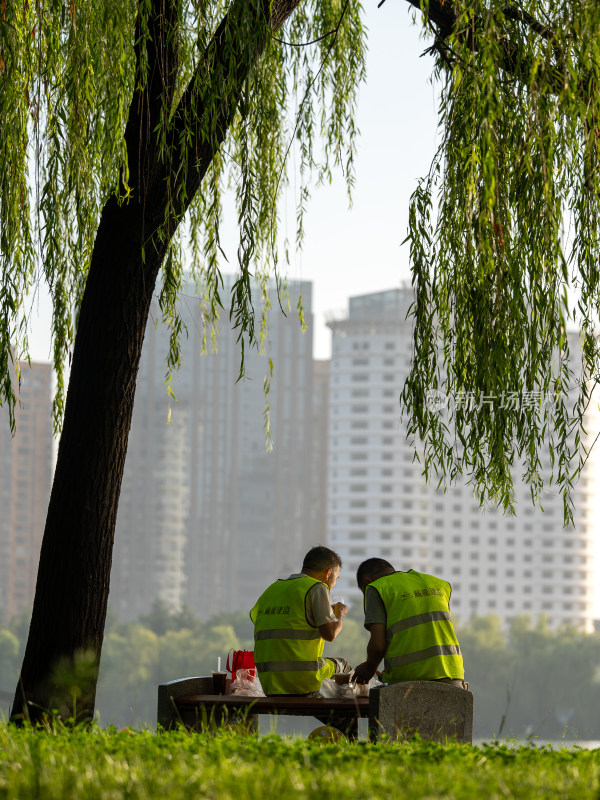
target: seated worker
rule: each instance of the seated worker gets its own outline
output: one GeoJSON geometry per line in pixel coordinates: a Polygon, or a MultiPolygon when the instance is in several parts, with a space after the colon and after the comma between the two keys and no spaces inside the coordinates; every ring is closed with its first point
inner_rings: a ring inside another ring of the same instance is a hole
{"type": "Polygon", "coordinates": [[[329,593],[337,581],[342,561],[335,552],[323,546],[316,546],[305,555],[301,573],[293,574],[270,585],[260,597],[250,613],[254,626],[254,658],[260,683],[266,696],[285,695],[301,696],[317,694],[323,679],[332,677],[335,672],[350,671],[344,659],[323,658],[324,643],[333,641],[342,629],[342,620],[349,608],[340,602],[332,607],[329,593]]]}
{"type": "Polygon", "coordinates": [[[355,668],[353,679],[358,683],[368,683],[375,673],[380,662],[384,659],[384,669],[381,679],[385,683],[419,680],[433,680],[447,682],[468,690],[468,684],[464,680],[464,666],[459,644],[452,625],[449,604],[451,592],[450,584],[436,577],[411,570],[405,572],[395,571],[390,563],[380,558],[371,558],[361,563],[357,571],[357,582],[365,598],[365,627],[371,632],[367,648],[367,660],[355,668]]]}

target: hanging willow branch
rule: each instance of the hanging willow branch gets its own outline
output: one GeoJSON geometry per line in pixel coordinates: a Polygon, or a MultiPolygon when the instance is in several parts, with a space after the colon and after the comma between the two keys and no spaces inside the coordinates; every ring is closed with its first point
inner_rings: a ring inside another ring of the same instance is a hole
{"type": "Polygon", "coordinates": [[[543,486],[541,458],[545,449],[565,505],[565,521],[572,519],[572,486],[585,456],[583,419],[596,384],[600,354],[596,330],[600,291],[600,190],[598,152],[600,109],[600,5],[589,1],[530,0],[516,4],[488,0],[445,2],[433,0],[423,5],[423,23],[434,32],[438,76],[442,82],[440,117],[443,139],[429,173],[412,196],[409,235],[416,300],[413,307],[415,352],[411,371],[401,398],[410,415],[410,430],[423,443],[425,473],[435,473],[442,484],[463,472],[470,476],[481,502],[489,500],[512,509],[514,468],[522,465],[534,499],[541,502],[543,486]],[[578,298],[574,310],[570,292],[578,298]]]}
{"type": "Polygon", "coordinates": [[[44,281],[52,292],[54,357],[57,374],[56,427],[61,425],[64,396],[64,364],[72,351],[78,314],[102,207],[115,194],[121,204],[142,203],[148,211],[143,249],[169,247],[160,281],[163,316],[173,331],[170,364],[177,365],[179,320],[177,298],[185,266],[206,289],[207,319],[218,317],[224,301],[219,292],[221,199],[225,186],[235,185],[240,236],[238,275],[231,312],[243,340],[251,344],[264,323],[254,326],[248,279],[250,270],[264,287],[272,274],[267,244],[276,234],[278,215],[273,214],[287,182],[278,180],[290,141],[295,135],[301,163],[299,209],[303,209],[309,180],[324,173],[341,158],[351,186],[356,130],[354,124],[357,89],[364,76],[365,39],[359,0],[348,0],[344,15],[339,0],[261,2],[214,0],[98,0],[74,4],[41,0],[27,4],[4,4],[0,21],[0,159],[0,401],[14,407],[11,358],[27,356],[26,296],[44,281]],[[294,105],[314,80],[311,101],[295,120],[294,105]],[[297,48],[285,45],[286,40],[314,42],[310,47],[297,48]],[[323,153],[321,163],[316,155],[317,141],[323,153]]]}

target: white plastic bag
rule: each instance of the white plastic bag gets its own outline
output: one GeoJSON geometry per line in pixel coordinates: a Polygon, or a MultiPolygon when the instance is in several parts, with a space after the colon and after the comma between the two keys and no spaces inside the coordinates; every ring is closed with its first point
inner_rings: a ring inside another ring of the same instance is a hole
{"type": "Polygon", "coordinates": [[[352,681],[353,673],[351,673],[348,686],[352,692],[353,696],[358,697],[368,697],[372,688],[382,685],[382,682],[375,676],[371,678],[367,684],[359,684],[352,681]]]}
{"type": "Polygon", "coordinates": [[[327,678],[322,680],[319,692],[319,696],[326,698],[347,698],[353,696],[349,688],[348,684],[339,684],[333,679],[327,678]]]}
{"type": "Polygon", "coordinates": [[[230,694],[240,695],[261,697],[265,696],[257,676],[256,669],[238,669],[235,680],[231,683],[230,694]]]}

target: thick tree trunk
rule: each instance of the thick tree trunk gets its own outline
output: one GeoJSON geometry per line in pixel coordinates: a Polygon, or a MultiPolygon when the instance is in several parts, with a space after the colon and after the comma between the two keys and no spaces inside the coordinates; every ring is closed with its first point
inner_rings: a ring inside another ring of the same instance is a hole
{"type": "Polygon", "coordinates": [[[236,30],[257,30],[269,9],[273,28],[278,28],[293,10],[299,0],[284,0],[271,6],[239,0],[232,6],[207,52],[216,68],[203,84],[193,78],[175,114],[171,142],[189,141],[188,152],[177,152],[170,166],[160,162],[153,135],[163,102],[169,103],[175,82],[176,54],[169,49],[176,38],[169,27],[176,17],[176,2],[154,0],[150,25],[148,85],[133,98],[126,132],[133,199],[120,205],[113,196],[103,209],[79,316],[62,433],[41,553],[32,618],[20,679],[12,709],[13,718],[37,721],[56,708],[63,717],[89,718],[93,715],[97,672],[102,647],[117,510],[133,408],[136,380],[148,314],[160,266],[178,223],[194,195],[232,119],[241,87],[254,61],[259,57],[265,37],[260,34],[252,46],[241,40],[237,49],[224,33],[232,19],[236,30]],[[187,164],[185,192],[165,224],[166,179],[182,163],[187,164]],[[223,76],[235,74],[237,85],[214,106],[215,85],[223,76]],[[182,126],[190,126],[190,115],[196,120],[207,114],[213,122],[190,137],[180,136],[182,126]],[[201,133],[206,129],[216,132],[209,142],[201,133]]]}

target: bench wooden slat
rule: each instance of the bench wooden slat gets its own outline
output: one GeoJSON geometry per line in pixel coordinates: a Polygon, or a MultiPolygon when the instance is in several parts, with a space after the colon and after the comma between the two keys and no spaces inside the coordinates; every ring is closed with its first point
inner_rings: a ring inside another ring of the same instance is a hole
{"type": "Polygon", "coordinates": [[[368,717],[369,711],[369,698],[316,698],[294,697],[256,697],[241,695],[208,695],[190,694],[180,696],[175,699],[175,703],[178,708],[188,710],[202,706],[209,708],[217,707],[238,710],[248,709],[253,713],[276,713],[285,714],[286,710],[292,715],[303,714],[309,716],[314,716],[313,712],[320,713],[330,711],[345,713],[354,716],[368,717]]]}

